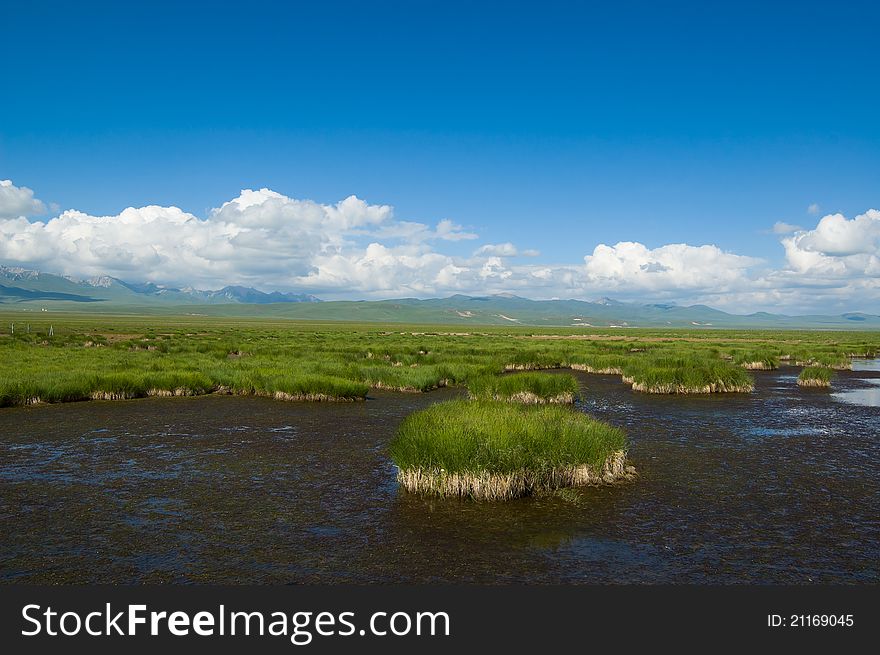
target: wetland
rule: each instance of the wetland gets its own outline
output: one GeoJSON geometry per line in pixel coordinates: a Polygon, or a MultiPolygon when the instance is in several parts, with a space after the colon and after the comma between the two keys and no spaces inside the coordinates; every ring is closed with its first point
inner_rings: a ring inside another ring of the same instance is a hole
{"type": "Polygon", "coordinates": [[[752,371],[753,393],[670,395],[636,393],[617,376],[574,372],[580,387],[573,409],[625,431],[639,479],[627,484],[566,489],[498,503],[411,494],[399,488],[387,448],[404,419],[420,409],[465,395],[463,388],[440,388],[428,393],[399,393],[375,388],[359,403],[284,402],[258,396],[216,395],[8,407],[0,411],[0,575],[4,583],[641,583],[877,583],[880,579],[880,406],[842,402],[838,395],[878,387],[880,372],[873,363],[834,374],[834,393],[797,387],[798,367],[783,364],[776,370],[752,371]]]}

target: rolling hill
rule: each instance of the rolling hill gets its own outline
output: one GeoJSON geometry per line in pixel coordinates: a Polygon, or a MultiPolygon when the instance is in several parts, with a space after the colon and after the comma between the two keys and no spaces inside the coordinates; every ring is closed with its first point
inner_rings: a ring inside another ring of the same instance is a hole
{"type": "Polygon", "coordinates": [[[266,293],[250,287],[230,286],[214,291],[166,287],[148,283],[131,283],[107,276],[79,280],[47,273],[0,266],[0,309],[146,314],[181,314],[234,317],[268,317],[283,319],[408,323],[415,324],[553,326],[592,328],[673,327],[708,328],[749,328],[880,329],[880,316],[862,313],[793,316],[761,312],[744,315],[731,314],[703,305],[682,306],[666,303],[626,303],[603,297],[593,302],[578,300],[532,300],[507,294],[484,296],[455,295],[447,298],[323,302],[311,295],[274,292],[266,293]]]}

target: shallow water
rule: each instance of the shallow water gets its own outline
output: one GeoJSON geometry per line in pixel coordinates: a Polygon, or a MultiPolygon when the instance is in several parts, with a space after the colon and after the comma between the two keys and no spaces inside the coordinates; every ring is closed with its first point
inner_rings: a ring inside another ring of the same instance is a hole
{"type": "MultiPolygon", "coordinates": [[[[579,408],[627,429],[640,479],[627,485],[565,492],[499,504],[417,497],[399,491],[384,450],[399,421],[413,410],[456,394],[448,389],[424,395],[377,393],[364,404],[309,404],[236,397],[164,398],[0,410],[0,580],[7,582],[314,582],[741,583],[880,582],[880,407],[840,403],[826,391],[797,388],[795,367],[756,373],[756,393],[728,396],[676,397],[635,394],[616,377],[577,374],[586,387],[579,408]]],[[[880,386],[880,371],[836,372],[835,394],[880,386]]]]}
{"type": "MultiPolygon", "coordinates": [[[[845,403],[852,404],[876,407],[880,407],[880,385],[874,385],[851,390],[833,393],[832,397],[837,400],[845,403]]],[[[871,380],[863,380],[863,382],[870,383],[875,382],[871,380]]]]}
{"type": "MultiPolygon", "coordinates": [[[[857,378],[856,385],[853,389],[853,378],[849,377],[849,384],[844,390],[832,392],[831,397],[839,402],[874,407],[880,407],[880,377],[863,377],[857,378]]],[[[852,369],[857,372],[880,372],[880,359],[854,359],[852,369]]],[[[836,380],[832,380],[832,387],[837,387],[836,380]]]]}
{"type": "Polygon", "coordinates": [[[852,370],[857,371],[875,371],[880,372],[880,358],[876,359],[866,359],[856,358],[852,360],[852,370]]]}

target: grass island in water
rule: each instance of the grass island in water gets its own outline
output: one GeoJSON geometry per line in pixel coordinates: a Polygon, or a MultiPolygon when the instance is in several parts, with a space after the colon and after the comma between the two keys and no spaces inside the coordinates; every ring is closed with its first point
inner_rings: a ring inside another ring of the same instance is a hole
{"type": "Polygon", "coordinates": [[[830,388],[831,384],[832,370],[827,367],[810,366],[803,369],[798,377],[797,384],[802,387],[823,388],[830,388]]]}
{"type": "Polygon", "coordinates": [[[402,487],[412,492],[490,500],[508,499],[559,488],[611,483],[630,478],[635,474],[634,468],[626,464],[626,440],[624,431],[563,406],[544,404],[526,405],[488,400],[456,400],[434,405],[411,415],[404,420],[390,447],[391,458],[398,468],[398,480],[402,487]]]}

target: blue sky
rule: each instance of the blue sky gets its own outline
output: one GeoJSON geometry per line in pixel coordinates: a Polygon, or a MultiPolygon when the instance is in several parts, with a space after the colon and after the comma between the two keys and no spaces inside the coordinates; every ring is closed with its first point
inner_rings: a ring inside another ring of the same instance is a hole
{"type": "MultiPolygon", "coordinates": [[[[394,205],[394,214],[368,226],[326,223],[338,232],[302,235],[251,223],[268,239],[312,242],[319,252],[277,275],[212,259],[200,273],[167,258],[142,258],[145,268],[112,271],[176,284],[195,273],[204,284],[245,281],[262,288],[305,288],[335,298],[514,290],[533,297],[614,295],[639,299],[659,296],[681,302],[706,301],[732,309],[880,309],[876,258],[880,227],[868,210],[880,207],[880,57],[876,32],[880,11],[869,3],[490,3],[425,2],[346,3],[45,3],[36,1],[6,5],[0,55],[6,63],[0,101],[0,179],[31,189],[46,210],[21,213],[32,223],[46,221],[71,208],[89,217],[115,217],[127,207],[175,206],[203,221],[245,189],[265,189],[330,207],[352,194],[371,205],[394,205]],[[753,259],[728,261],[737,276],[689,276],[685,270],[713,261],[712,253],[654,253],[668,244],[717,247],[718,252],[753,259]],[[433,226],[446,218],[477,239],[383,237],[391,223],[412,222],[433,226]],[[370,242],[387,248],[385,288],[364,285],[353,278],[370,242]],[[596,263],[586,281],[571,278],[601,243],[613,247],[622,241],[644,244],[645,252],[596,263]],[[508,243],[541,255],[503,257],[494,275],[478,275],[485,263],[473,255],[480,245],[508,243]],[[843,230],[850,242],[867,240],[869,247],[845,248],[827,242],[843,230]],[[530,274],[549,266],[553,281],[530,286],[530,274]],[[824,215],[839,213],[846,219],[840,226],[818,224],[824,215]],[[774,235],[777,221],[803,228],[774,235]],[[424,264],[396,259],[429,256],[424,264]]],[[[96,273],[101,254],[66,259],[38,237],[0,251],[0,263],[44,265],[52,260],[73,275],[96,273]]],[[[113,240],[113,249],[163,248],[90,224],[87,238],[113,240]]],[[[4,239],[21,238],[22,226],[9,224],[4,239]]]]}

